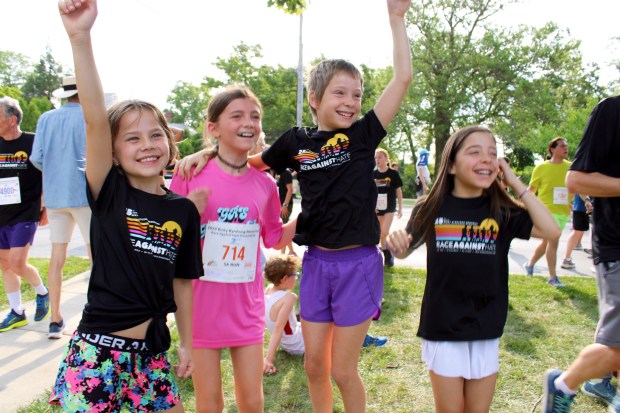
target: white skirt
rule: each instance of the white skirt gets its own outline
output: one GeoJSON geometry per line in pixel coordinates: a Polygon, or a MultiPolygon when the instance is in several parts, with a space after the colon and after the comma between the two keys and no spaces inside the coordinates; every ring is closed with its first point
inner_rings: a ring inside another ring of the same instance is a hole
{"type": "Polygon", "coordinates": [[[447,377],[461,377],[465,379],[479,379],[487,377],[499,371],[499,338],[496,339],[468,341],[430,341],[422,339],[422,360],[427,364],[427,369],[432,371],[439,375],[447,377]]]}

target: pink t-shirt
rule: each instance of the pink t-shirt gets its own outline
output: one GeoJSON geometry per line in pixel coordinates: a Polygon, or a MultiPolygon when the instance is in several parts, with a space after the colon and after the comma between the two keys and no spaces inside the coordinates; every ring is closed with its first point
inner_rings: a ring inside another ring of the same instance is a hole
{"type": "MultiPolygon", "coordinates": [[[[267,248],[274,246],[282,237],[282,222],[280,218],[280,205],[275,180],[266,174],[251,167],[243,176],[233,176],[222,171],[215,161],[210,161],[201,173],[190,180],[182,180],[177,174],[173,178],[169,189],[184,196],[198,188],[206,187],[211,190],[205,211],[201,213],[201,242],[204,248],[206,224],[215,221],[232,223],[251,224],[258,223],[260,227],[260,237],[267,248]]],[[[265,320],[263,281],[260,262],[260,246],[259,244],[256,259],[256,275],[253,282],[239,283],[225,283],[197,280],[193,281],[194,292],[193,329],[193,348],[220,348],[244,346],[262,343],[264,338],[265,320]]]]}

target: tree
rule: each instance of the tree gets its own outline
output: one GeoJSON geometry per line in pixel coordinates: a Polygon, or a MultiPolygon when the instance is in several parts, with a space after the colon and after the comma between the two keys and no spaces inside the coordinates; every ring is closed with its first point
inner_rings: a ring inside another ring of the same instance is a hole
{"type": "Polygon", "coordinates": [[[0,85],[7,87],[21,87],[26,81],[27,74],[31,69],[31,63],[27,57],[20,53],[10,51],[0,50],[0,85]]]}
{"type": "Polygon", "coordinates": [[[306,8],[307,4],[305,0],[268,0],[268,6],[271,7],[275,6],[280,9],[289,14],[298,14],[302,13],[305,8],[306,8]]]}
{"type": "MultiPolygon", "coordinates": [[[[273,67],[265,65],[259,66],[255,62],[262,57],[261,47],[257,45],[252,46],[241,43],[235,47],[232,55],[227,58],[218,57],[214,65],[224,73],[223,80],[208,77],[204,77],[200,87],[184,82],[178,82],[168,99],[172,112],[181,114],[185,123],[197,129],[202,123],[202,119],[208,100],[215,90],[225,85],[236,84],[248,86],[261,101],[264,111],[262,126],[267,138],[267,143],[271,142],[286,130],[295,125],[296,117],[296,93],[297,77],[295,68],[286,68],[280,65],[273,67]]],[[[311,124],[312,120],[305,102],[304,119],[305,124],[311,124]]]]}
{"type": "Polygon", "coordinates": [[[34,66],[34,70],[27,75],[25,83],[22,87],[22,91],[25,99],[30,99],[44,97],[51,101],[53,91],[61,86],[63,68],[61,64],[57,63],[52,54],[51,48],[48,44],[45,54],[41,56],[38,63],[34,66]]]}
{"type": "Polygon", "coordinates": [[[427,130],[418,138],[426,143],[435,142],[436,163],[438,162],[446,142],[453,130],[468,124],[486,124],[490,126],[499,126],[503,136],[508,134],[507,144],[519,148],[529,140],[540,139],[528,131],[532,124],[558,126],[564,106],[584,102],[599,91],[589,83],[594,72],[583,72],[578,41],[568,41],[555,24],[548,24],[540,29],[522,26],[513,31],[491,26],[487,20],[502,9],[503,3],[497,0],[425,0],[412,4],[412,11],[408,16],[408,22],[416,33],[411,42],[415,78],[404,106],[404,122],[410,122],[418,129],[427,130]]]}

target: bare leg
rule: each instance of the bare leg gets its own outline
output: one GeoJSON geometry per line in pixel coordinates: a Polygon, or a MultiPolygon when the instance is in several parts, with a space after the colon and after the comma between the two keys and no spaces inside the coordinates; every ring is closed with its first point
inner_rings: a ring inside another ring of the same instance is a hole
{"type": "Polygon", "coordinates": [[[334,327],[332,351],[332,363],[331,374],[341,393],[346,412],[365,412],[366,408],[366,395],[364,385],[358,370],[358,365],[359,357],[364,339],[367,333],[371,320],[369,319],[364,322],[355,326],[345,327],[334,327]]]}
{"type": "Polygon", "coordinates": [[[578,357],[566,372],[566,376],[564,377],[564,381],[569,388],[573,390],[577,390],[580,384],[589,379],[602,377],[611,371],[616,370],[620,370],[620,347],[610,347],[600,344],[592,344],[583,348],[578,357]]]}
{"type": "Polygon", "coordinates": [[[307,378],[308,376],[308,386],[314,413],[332,413],[332,387],[330,377],[332,366],[332,345],[333,323],[316,323],[307,321],[302,319],[302,333],[304,338],[305,348],[305,358],[304,362],[307,378]]]}
{"type": "Polygon", "coordinates": [[[192,377],[194,388],[196,403],[196,413],[222,413],[224,406],[224,396],[222,387],[220,361],[221,359],[221,350],[217,349],[197,348],[193,348],[192,354],[195,364],[195,368],[192,377]]]}
{"type": "Polygon", "coordinates": [[[546,258],[548,266],[549,276],[550,279],[556,277],[557,252],[559,244],[559,240],[555,239],[556,240],[548,240],[547,243],[546,254],[546,258]]]}
{"type": "Polygon", "coordinates": [[[572,230],[571,234],[570,235],[567,240],[565,259],[567,259],[571,258],[572,254],[573,251],[577,244],[581,242],[584,231],[572,230]]]}
{"type": "Polygon", "coordinates": [[[533,256],[531,257],[529,261],[529,265],[534,266],[539,259],[544,255],[547,249],[547,240],[542,240],[542,241],[535,250],[533,256]]]}
{"type": "Polygon", "coordinates": [[[239,413],[262,413],[264,404],[262,383],[263,363],[263,344],[238,347],[230,349],[233,367],[236,400],[239,413]]]}
{"type": "Polygon", "coordinates": [[[48,288],[50,296],[51,318],[50,322],[60,322],[63,318],[60,309],[60,304],[63,273],[63,269],[66,259],[66,255],[68,243],[53,243],[48,273],[48,288]]]}
{"type": "Polygon", "coordinates": [[[463,413],[465,398],[464,392],[465,380],[460,377],[447,377],[436,374],[433,370],[429,370],[436,409],[436,413],[463,413]]]}

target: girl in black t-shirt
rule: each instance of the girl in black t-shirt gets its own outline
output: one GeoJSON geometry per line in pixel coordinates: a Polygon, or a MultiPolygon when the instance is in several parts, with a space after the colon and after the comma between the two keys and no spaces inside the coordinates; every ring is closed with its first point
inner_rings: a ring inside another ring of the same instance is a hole
{"type": "Polygon", "coordinates": [[[96,0],[59,1],[59,10],[72,47],[79,93],[86,124],[86,163],[87,193],[92,211],[91,235],[93,263],[85,307],[79,326],[68,344],[50,399],[51,403],[61,405],[64,411],[119,411],[124,407],[132,411],[184,411],[172,371],[182,378],[188,378],[194,367],[191,355],[192,307],[192,280],[202,275],[198,210],[190,200],[171,193],[160,186],[160,174],[174,157],[176,148],[164,115],[154,105],[141,101],[123,101],[106,110],[103,90],[93,56],[90,32],[98,14],[96,0]],[[172,368],[168,360],[170,333],[166,324],[166,316],[174,311],[179,335],[179,365],[172,368]]]}
{"type": "Polygon", "coordinates": [[[387,244],[398,258],[403,258],[424,242],[427,247],[427,278],[421,312],[418,334],[422,339],[422,357],[429,370],[437,412],[454,411],[454,406],[462,406],[461,411],[489,411],[494,392],[499,364],[499,342],[506,320],[508,305],[508,250],[511,240],[516,237],[527,239],[531,236],[551,239],[560,237],[559,228],[548,211],[511,170],[505,159],[498,159],[495,138],[487,128],[469,125],[452,135],[445,146],[436,183],[427,197],[421,198],[415,206],[406,229],[394,232],[388,236],[387,244]],[[498,176],[518,195],[522,204],[509,197],[500,184],[498,176]]]}

